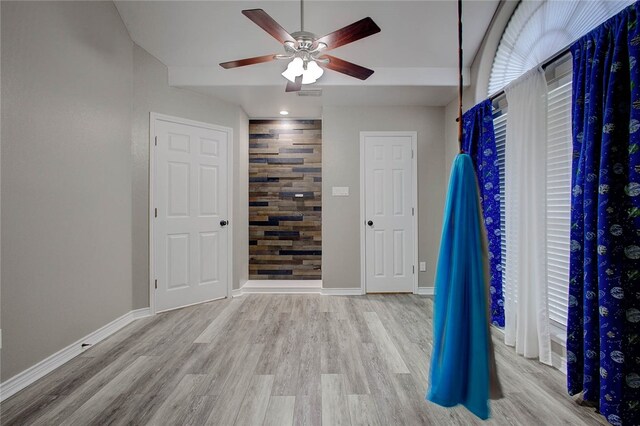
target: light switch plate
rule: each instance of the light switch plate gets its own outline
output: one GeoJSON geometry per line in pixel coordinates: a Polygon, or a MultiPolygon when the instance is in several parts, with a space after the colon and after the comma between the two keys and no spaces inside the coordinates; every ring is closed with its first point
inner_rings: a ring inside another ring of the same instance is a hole
{"type": "Polygon", "coordinates": [[[420,262],[419,265],[419,269],[421,272],[425,272],[426,270],[426,262],[420,262]]]}
{"type": "Polygon", "coordinates": [[[349,187],[332,187],[332,195],[335,196],[349,196],[349,187]]]}

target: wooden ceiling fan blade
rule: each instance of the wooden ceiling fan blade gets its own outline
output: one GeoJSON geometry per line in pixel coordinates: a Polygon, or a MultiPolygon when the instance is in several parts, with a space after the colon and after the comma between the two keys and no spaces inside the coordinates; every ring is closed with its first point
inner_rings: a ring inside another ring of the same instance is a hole
{"type": "Polygon", "coordinates": [[[381,30],[377,25],[369,16],[363,19],[324,36],[316,40],[317,43],[324,43],[328,47],[323,51],[327,51],[356,41],[380,32],[381,30]]]}
{"type": "Polygon", "coordinates": [[[247,10],[243,10],[242,13],[243,14],[264,30],[281,43],[284,44],[286,41],[295,42],[292,36],[269,15],[263,9],[251,9],[247,10]]]}
{"type": "Polygon", "coordinates": [[[251,65],[268,62],[275,60],[275,54],[270,55],[266,55],[257,57],[248,58],[226,62],[220,64],[220,66],[226,69],[241,67],[251,65]]]}
{"type": "Polygon", "coordinates": [[[375,71],[361,66],[341,59],[330,55],[324,55],[320,58],[325,58],[329,59],[329,62],[324,64],[320,63],[322,66],[331,70],[342,73],[361,80],[365,80],[372,75],[375,71]]]}
{"type": "Polygon", "coordinates": [[[285,91],[286,92],[296,92],[301,90],[302,86],[302,75],[296,77],[295,82],[288,81],[285,91]]]}

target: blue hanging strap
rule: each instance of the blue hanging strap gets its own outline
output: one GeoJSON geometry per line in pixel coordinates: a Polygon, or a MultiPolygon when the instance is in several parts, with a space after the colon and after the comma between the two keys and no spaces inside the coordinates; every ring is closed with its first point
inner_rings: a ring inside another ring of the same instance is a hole
{"type": "Polygon", "coordinates": [[[487,419],[490,413],[488,399],[502,396],[497,378],[489,330],[486,252],[486,241],[483,233],[476,178],[471,158],[466,154],[458,154],[453,164],[447,197],[435,285],[434,330],[433,350],[431,359],[430,382],[426,399],[446,407],[462,404],[481,419],[487,419]]]}

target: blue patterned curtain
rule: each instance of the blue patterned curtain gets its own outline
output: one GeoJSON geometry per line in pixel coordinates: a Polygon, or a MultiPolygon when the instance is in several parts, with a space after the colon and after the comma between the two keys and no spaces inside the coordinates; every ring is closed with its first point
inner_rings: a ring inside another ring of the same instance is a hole
{"type": "Polygon", "coordinates": [[[640,80],[639,76],[640,36],[637,20],[640,4],[637,2],[585,36],[573,45],[573,151],[569,315],[567,337],[568,389],[570,394],[583,393],[584,399],[595,404],[610,423],[616,425],[640,425],[640,80]]]}
{"type": "Polygon", "coordinates": [[[500,198],[500,186],[491,101],[486,100],[467,111],[463,116],[463,149],[471,157],[477,177],[481,195],[483,215],[488,237],[490,269],[491,317],[491,322],[495,325],[504,327],[504,301],[502,292],[501,239],[500,198]]]}

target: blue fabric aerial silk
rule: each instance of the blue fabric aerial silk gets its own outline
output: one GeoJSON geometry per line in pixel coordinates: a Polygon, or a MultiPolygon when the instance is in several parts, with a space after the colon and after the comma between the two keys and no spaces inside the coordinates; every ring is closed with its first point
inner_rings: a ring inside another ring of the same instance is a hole
{"type": "Polygon", "coordinates": [[[500,188],[499,171],[493,122],[492,101],[486,100],[467,111],[463,116],[463,129],[462,148],[472,159],[478,180],[485,228],[487,232],[490,269],[491,323],[500,327],[504,327],[504,301],[502,289],[502,249],[501,245],[500,188]]]}
{"type": "Polygon", "coordinates": [[[613,425],[640,425],[640,63],[640,31],[639,27],[640,3],[636,2],[579,40],[572,46],[573,62],[573,152],[571,215],[570,271],[567,347],[568,390],[570,394],[583,393],[583,398],[597,406],[600,413],[613,425]]]}
{"type": "Polygon", "coordinates": [[[490,353],[488,307],[484,253],[483,227],[476,176],[471,158],[468,154],[458,154],[453,164],[444,214],[444,221],[435,284],[434,335],[429,388],[425,399],[446,407],[462,404],[478,417],[485,419],[489,418],[490,376],[490,353]]]}

